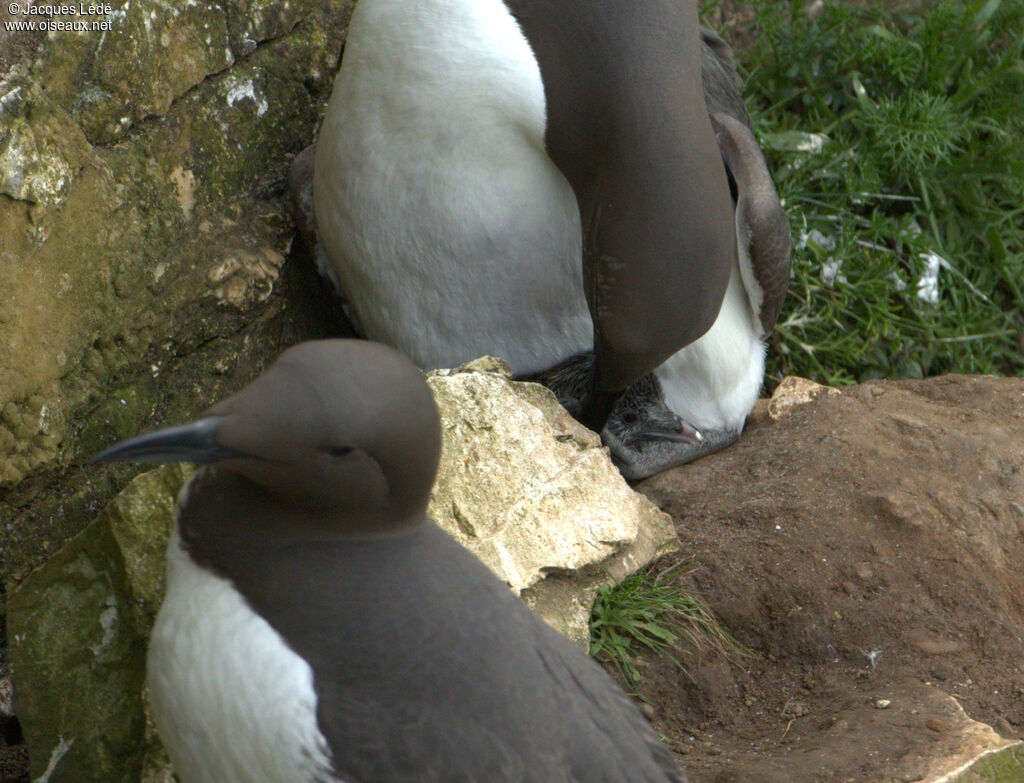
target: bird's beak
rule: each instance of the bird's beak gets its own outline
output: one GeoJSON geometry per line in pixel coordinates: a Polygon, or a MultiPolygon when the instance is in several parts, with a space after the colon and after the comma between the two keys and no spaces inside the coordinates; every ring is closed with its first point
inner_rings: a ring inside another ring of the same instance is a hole
{"type": "Polygon", "coordinates": [[[206,463],[243,456],[242,453],[218,443],[215,438],[223,416],[208,416],[183,425],[163,429],[124,440],[91,457],[91,462],[129,461],[152,462],[183,462],[206,463]]]}
{"type": "Polygon", "coordinates": [[[703,436],[699,431],[683,421],[677,415],[658,417],[648,422],[640,433],[640,437],[697,445],[703,442],[703,436]]]}

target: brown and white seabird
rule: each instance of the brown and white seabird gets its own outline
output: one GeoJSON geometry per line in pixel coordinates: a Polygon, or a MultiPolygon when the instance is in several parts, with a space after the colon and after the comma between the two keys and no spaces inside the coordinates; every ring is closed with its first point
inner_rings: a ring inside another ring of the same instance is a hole
{"type": "Polygon", "coordinates": [[[352,16],[342,62],[315,151],[313,200],[328,273],[343,292],[364,335],[401,349],[422,367],[453,366],[486,352],[503,356],[518,376],[544,371],[581,352],[596,352],[580,419],[600,431],[619,393],[711,327],[717,316],[736,251],[727,177],[702,94],[699,25],[693,0],[642,3],[608,0],[596,4],[565,0],[361,0],[352,16]]]}
{"type": "Polygon", "coordinates": [[[416,366],[392,349],[362,340],[329,340],[292,347],[246,389],[214,406],[194,422],[129,439],[97,455],[96,460],[189,461],[207,463],[182,492],[176,529],[169,546],[167,592],[150,641],[147,672],[155,721],[182,783],[658,783],[685,782],[670,753],[628,698],[600,667],[530,612],[485,566],[426,517],[426,508],[440,452],[440,421],[431,394],[416,366]]]}

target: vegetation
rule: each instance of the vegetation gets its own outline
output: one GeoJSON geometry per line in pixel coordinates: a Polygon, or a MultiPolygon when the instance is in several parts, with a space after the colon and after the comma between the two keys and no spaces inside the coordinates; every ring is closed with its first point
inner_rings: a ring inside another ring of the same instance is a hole
{"type": "Polygon", "coordinates": [[[794,274],[769,358],[769,386],[791,373],[838,385],[876,377],[920,377],[949,372],[1024,374],[1024,0],[919,1],[920,11],[901,11],[843,3],[753,0],[754,18],[736,51],[756,132],[766,151],[794,233],[794,274]]]}
{"type": "Polygon", "coordinates": [[[615,666],[629,690],[635,694],[641,679],[634,644],[660,654],[666,654],[682,668],[677,656],[679,642],[686,642],[694,649],[711,648],[723,653],[730,651],[746,655],[753,655],[722,628],[710,613],[682,580],[693,568],[692,560],[683,562],[657,573],[652,569],[639,572],[614,585],[601,588],[594,603],[590,623],[590,654],[599,660],[610,662],[615,666]]]}

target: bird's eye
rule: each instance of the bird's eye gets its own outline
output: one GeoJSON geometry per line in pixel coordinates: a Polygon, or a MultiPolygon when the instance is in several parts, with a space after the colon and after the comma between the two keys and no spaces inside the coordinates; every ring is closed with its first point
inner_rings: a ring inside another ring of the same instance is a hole
{"type": "Polygon", "coordinates": [[[352,452],[353,448],[349,446],[327,446],[320,449],[322,451],[332,458],[343,458],[352,452]]]}
{"type": "Polygon", "coordinates": [[[623,421],[628,424],[632,424],[636,423],[638,419],[638,415],[633,412],[627,412],[622,415],[623,421]]]}

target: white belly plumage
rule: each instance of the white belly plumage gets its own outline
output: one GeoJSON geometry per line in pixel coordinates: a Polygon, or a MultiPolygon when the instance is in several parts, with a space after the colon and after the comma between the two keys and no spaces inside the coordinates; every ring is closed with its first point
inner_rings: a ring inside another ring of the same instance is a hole
{"type": "Polygon", "coordinates": [[[737,434],[742,431],[744,421],[757,399],[763,382],[765,350],[738,267],[734,267],[718,318],[708,332],[696,341],[672,356],[654,372],[662,385],[666,404],[685,421],[700,430],[723,430],[737,434]]]}
{"type": "Polygon", "coordinates": [[[577,204],[571,187],[544,151],[545,103],[539,68],[525,39],[501,0],[468,3],[362,0],[352,18],[346,52],[317,145],[314,187],[318,229],[339,284],[367,337],[396,346],[425,368],[453,366],[486,353],[501,355],[518,374],[539,371],[592,346],[592,327],[581,283],[581,237],[577,204]]]}
{"type": "Polygon", "coordinates": [[[147,678],[156,726],[182,783],[344,783],[332,774],[328,746],[316,723],[316,699],[310,666],[290,649],[274,629],[251,610],[230,582],[196,566],[181,548],[176,530],[168,549],[167,592],[150,640],[147,678]]]}

